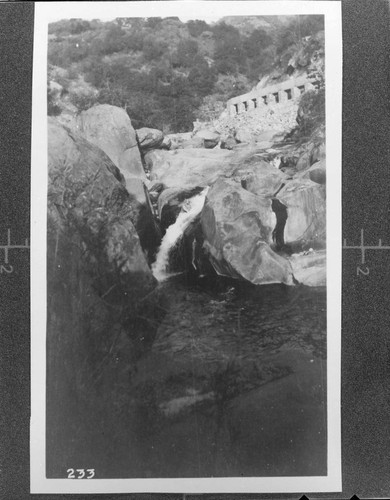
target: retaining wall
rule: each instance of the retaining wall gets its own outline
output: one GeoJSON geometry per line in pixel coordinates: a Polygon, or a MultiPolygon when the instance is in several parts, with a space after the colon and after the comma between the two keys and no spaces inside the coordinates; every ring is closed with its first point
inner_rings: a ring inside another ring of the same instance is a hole
{"type": "Polygon", "coordinates": [[[272,104],[275,105],[283,105],[298,98],[304,91],[314,88],[314,86],[304,76],[295,79],[291,79],[274,85],[265,87],[261,89],[257,89],[248,93],[230,99],[227,103],[227,108],[231,116],[272,104]]]}

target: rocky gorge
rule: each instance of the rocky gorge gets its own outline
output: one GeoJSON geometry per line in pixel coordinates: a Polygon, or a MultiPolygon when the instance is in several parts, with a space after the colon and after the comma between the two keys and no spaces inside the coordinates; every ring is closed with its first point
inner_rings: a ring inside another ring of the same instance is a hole
{"type": "Polygon", "coordinates": [[[313,116],[298,101],[295,110],[300,128],[287,130],[277,126],[278,112],[267,115],[267,127],[255,128],[256,111],[244,118],[196,122],[192,133],[164,135],[160,130],[145,128],[135,130],[125,109],[106,104],[96,105],[68,119],[48,118],[49,161],[48,214],[48,424],[49,475],[57,478],[76,455],[81,462],[93,460],[105,477],[158,477],[224,475],[318,475],[326,472],[326,452],[325,288],[326,282],[326,183],[324,123],[305,127],[313,116]],[[174,451],[173,458],[163,465],[167,452],[174,451]],[[263,451],[250,443],[261,440],[263,451]],[[134,451],[138,460],[128,458],[134,451]]]}

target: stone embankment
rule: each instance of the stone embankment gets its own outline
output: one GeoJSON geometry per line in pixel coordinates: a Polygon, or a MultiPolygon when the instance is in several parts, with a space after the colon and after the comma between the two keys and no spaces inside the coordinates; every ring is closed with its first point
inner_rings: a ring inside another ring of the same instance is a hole
{"type": "Polygon", "coordinates": [[[304,92],[313,88],[313,86],[304,75],[302,77],[294,79],[294,78],[288,80],[274,85],[254,90],[248,93],[230,99],[227,103],[227,108],[230,115],[234,115],[260,108],[260,109],[271,104],[277,104],[280,106],[287,106],[290,102],[299,98],[304,92]]]}

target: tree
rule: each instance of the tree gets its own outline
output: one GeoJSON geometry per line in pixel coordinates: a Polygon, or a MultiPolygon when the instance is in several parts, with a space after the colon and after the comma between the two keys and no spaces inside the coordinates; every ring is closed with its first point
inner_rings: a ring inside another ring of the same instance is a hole
{"type": "Polygon", "coordinates": [[[256,29],[245,39],[244,43],[244,47],[247,57],[252,58],[259,57],[262,52],[274,42],[271,36],[267,34],[264,30],[260,29],[256,29]]]}
{"type": "Polygon", "coordinates": [[[216,72],[214,68],[210,68],[207,62],[203,57],[200,56],[196,58],[194,66],[190,70],[188,77],[189,84],[195,94],[201,96],[205,96],[211,93],[217,80],[217,76],[216,72]]]}
{"type": "Polygon", "coordinates": [[[109,29],[106,33],[104,39],[103,49],[102,54],[106,55],[121,51],[125,48],[124,37],[125,32],[123,31],[121,27],[114,23],[113,22],[109,29]]]}
{"type": "Polygon", "coordinates": [[[160,40],[156,39],[153,35],[148,35],[150,36],[145,37],[143,41],[143,45],[142,49],[144,57],[147,61],[157,60],[163,55],[166,49],[166,44],[160,40]]]}
{"type": "Polygon", "coordinates": [[[276,47],[272,44],[256,56],[248,60],[248,66],[246,74],[251,81],[256,81],[260,80],[262,76],[270,72],[276,57],[276,47]]]}
{"type": "Polygon", "coordinates": [[[69,30],[71,34],[79,34],[90,29],[90,25],[89,21],[80,19],[70,19],[69,22],[69,30]]]}
{"type": "Polygon", "coordinates": [[[201,20],[191,20],[186,23],[190,35],[194,37],[198,37],[199,35],[205,31],[209,31],[210,27],[205,21],[201,20]]]}
{"type": "Polygon", "coordinates": [[[239,69],[245,67],[246,57],[243,47],[239,31],[235,27],[220,22],[213,30],[216,42],[215,49],[214,58],[216,62],[216,67],[217,71],[223,74],[233,74],[237,73],[239,69]]]}
{"type": "Polygon", "coordinates": [[[131,51],[141,51],[143,46],[143,42],[144,36],[140,30],[133,30],[132,28],[132,30],[128,32],[124,35],[123,40],[124,50],[131,51]]]}
{"type": "Polygon", "coordinates": [[[192,67],[194,59],[198,52],[198,46],[197,42],[191,39],[184,39],[179,42],[176,51],[173,56],[173,60],[172,61],[174,66],[192,67]]]}
{"type": "Polygon", "coordinates": [[[277,35],[277,40],[276,44],[277,48],[277,53],[280,54],[286,50],[289,46],[298,44],[303,37],[314,35],[319,31],[324,29],[324,16],[320,15],[307,15],[305,16],[294,16],[287,28],[283,28],[277,35]]]}
{"type": "Polygon", "coordinates": [[[318,90],[309,90],[303,94],[300,100],[297,116],[298,128],[301,135],[307,137],[317,128],[325,124],[325,88],[323,87],[318,90]]]}
{"type": "Polygon", "coordinates": [[[160,23],[161,25],[162,19],[161,17],[149,17],[151,18],[146,18],[146,22],[145,26],[148,28],[152,28],[153,29],[157,28],[160,23]]]}

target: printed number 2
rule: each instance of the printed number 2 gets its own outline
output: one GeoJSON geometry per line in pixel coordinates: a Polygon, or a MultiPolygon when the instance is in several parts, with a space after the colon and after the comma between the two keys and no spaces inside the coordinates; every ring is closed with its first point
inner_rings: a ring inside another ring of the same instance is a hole
{"type": "Polygon", "coordinates": [[[11,274],[13,271],[13,266],[8,264],[3,264],[5,265],[0,265],[0,274],[4,274],[2,273],[4,272],[8,274],[11,274]]]}
{"type": "Polygon", "coordinates": [[[369,269],[366,265],[364,269],[362,267],[358,266],[357,269],[357,276],[363,275],[365,276],[369,275],[369,269]]]}
{"type": "Polygon", "coordinates": [[[94,477],[95,475],[95,469],[76,469],[77,477],[76,477],[75,473],[75,469],[71,468],[67,470],[68,478],[71,479],[84,479],[82,478],[90,479],[94,477]]]}

